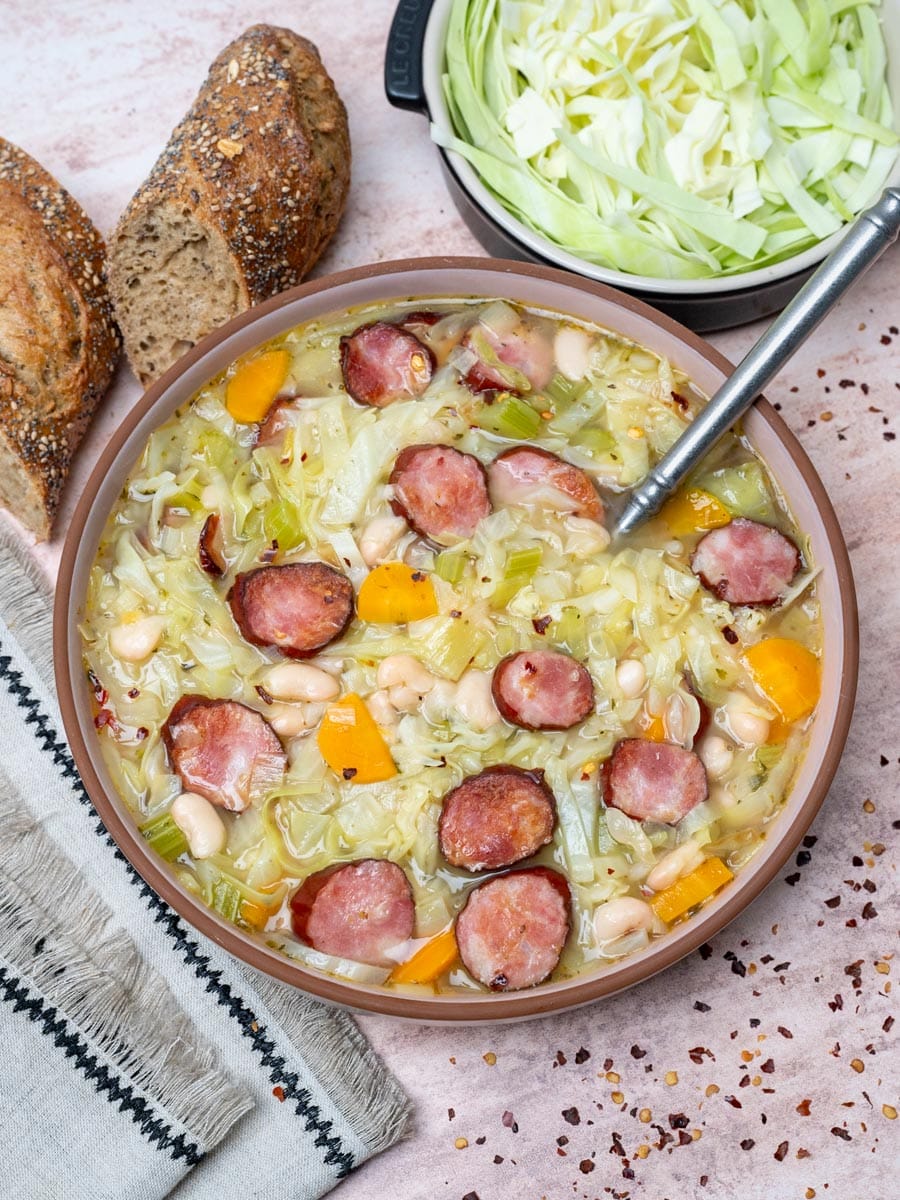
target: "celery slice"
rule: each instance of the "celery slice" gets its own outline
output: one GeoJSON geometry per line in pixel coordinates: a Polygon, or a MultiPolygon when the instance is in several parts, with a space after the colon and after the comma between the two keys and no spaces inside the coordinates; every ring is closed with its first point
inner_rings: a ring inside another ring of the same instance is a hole
{"type": "Polygon", "coordinates": [[[544,390],[543,394],[559,406],[565,406],[573,402],[585,389],[585,383],[580,380],[572,380],[560,373],[556,373],[550,383],[544,390]]]}
{"type": "Polygon", "coordinates": [[[139,827],[141,834],[157,854],[167,861],[172,862],[188,852],[188,843],[182,831],[175,823],[170,813],[166,812],[139,827]]]}
{"type": "Polygon", "coordinates": [[[519,550],[508,553],[504,569],[504,579],[523,578],[523,582],[533,577],[541,563],[542,555],[542,550],[540,546],[519,550]]]}
{"type": "Polygon", "coordinates": [[[446,550],[438,554],[435,560],[434,569],[435,573],[446,582],[452,585],[459,583],[465,572],[467,561],[466,555],[459,551],[446,550]]]}
{"type": "Polygon", "coordinates": [[[213,884],[211,892],[211,907],[230,922],[235,923],[239,920],[242,906],[243,898],[241,893],[234,881],[222,875],[213,884]]]}
{"type": "Polygon", "coordinates": [[[484,406],[476,419],[479,427],[503,437],[518,440],[534,438],[540,428],[541,420],[539,413],[527,402],[519,397],[510,395],[496,404],[484,406]]]}

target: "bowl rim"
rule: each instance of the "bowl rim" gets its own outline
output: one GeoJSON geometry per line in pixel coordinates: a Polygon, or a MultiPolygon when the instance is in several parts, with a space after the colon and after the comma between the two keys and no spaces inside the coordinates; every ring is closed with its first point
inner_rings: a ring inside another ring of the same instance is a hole
{"type": "MultiPolygon", "coordinates": [[[[770,265],[727,276],[710,276],[699,279],[670,279],[632,274],[593,263],[561,247],[517,218],[499,201],[482,181],[476,169],[457,151],[436,143],[435,147],[468,200],[501,228],[506,236],[546,262],[611,286],[653,297],[677,299],[702,298],[709,301],[721,295],[749,292],[808,273],[840,244],[853,221],[845,222],[831,234],[804,250],[770,265]]],[[[422,83],[430,126],[453,136],[454,130],[441,85],[444,35],[454,0],[433,0],[422,45],[422,83]]],[[[882,187],[900,185],[900,151],[898,147],[898,153],[882,187]]],[[[875,193],[864,208],[878,200],[875,193]]]]}
{"type": "MultiPolygon", "coordinates": [[[[123,802],[104,786],[93,762],[100,746],[89,747],[79,719],[76,678],[85,687],[81,658],[70,653],[82,597],[73,595],[74,571],[94,544],[83,536],[100,488],[133,432],[192,366],[235,334],[300,299],[322,296],[343,285],[417,272],[488,272],[498,277],[498,295],[504,292],[503,278],[526,276],[584,292],[650,321],[726,375],[734,369],[727,359],[696,334],[640,300],[594,280],[555,268],[506,260],[448,256],[396,260],[349,269],[299,285],[240,314],[198,343],[146,391],[116,430],[92,470],[76,506],[62,551],[53,613],[53,652],[55,677],[63,723],[83,784],[104,825],[130,864],[179,916],[243,963],[333,1004],[423,1022],[490,1022],[528,1018],[575,1008],[604,998],[651,977],[693,951],[734,919],[765,889],[791,855],[822,804],[840,760],[851,721],[858,672],[859,646],[856,599],[849,557],[838,521],[825,487],[793,433],[763,397],[757,403],[758,414],[772,430],[814,500],[839,585],[839,614],[844,668],[831,735],[803,802],[770,846],[758,869],[734,889],[642,952],[598,972],[514,993],[419,996],[363,985],[322,974],[278,953],[222,918],[183,888],[148,848],[123,802]]],[[[446,295],[455,293],[450,278],[446,295]]],[[[468,295],[463,285],[455,294],[468,295]]]]}

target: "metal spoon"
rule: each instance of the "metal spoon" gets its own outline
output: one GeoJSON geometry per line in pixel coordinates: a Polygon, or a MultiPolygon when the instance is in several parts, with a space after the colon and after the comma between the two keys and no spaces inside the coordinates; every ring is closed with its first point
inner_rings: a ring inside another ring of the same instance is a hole
{"type": "Polygon", "coordinates": [[[615,525],[614,536],[626,535],[657,512],[668,497],[714,445],[756,400],[761,392],[839,300],[900,234],[900,188],[887,188],[877,203],[860,215],[840,243],[746,355],[735,370],[671,448],[631,494],[615,525]]]}

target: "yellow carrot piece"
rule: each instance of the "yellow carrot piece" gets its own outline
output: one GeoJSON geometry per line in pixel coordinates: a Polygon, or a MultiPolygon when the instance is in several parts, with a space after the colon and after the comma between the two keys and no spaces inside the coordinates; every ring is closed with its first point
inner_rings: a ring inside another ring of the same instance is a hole
{"type": "Polygon", "coordinates": [[[662,717],[650,714],[645,712],[641,720],[642,732],[645,739],[657,742],[661,742],[665,741],[667,737],[665,725],[662,717]]]}
{"type": "Polygon", "coordinates": [[[721,859],[714,857],[707,859],[696,869],[656,895],[650,900],[650,904],[659,918],[668,923],[683,915],[696,905],[707,899],[733,878],[733,873],[721,859]]]}
{"type": "Polygon", "coordinates": [[[242,920],[249,926],[258,930],[263,928],[272,914],[272,911],[257,903],[244,899],[241,904],[240,913],[242,920]]]}
{"type": "Polygon", "coordinates": [[[400,562],[388,562],[380,565],[370,572],[361,585],[357,597],[357,613],[361,620],[377,623],[404,623],[419,620],[436,614],[438,610],[433,584],[428,574],[400,562]]]}
{"type": "Polygon", "coordinates": [[[394,968],[389,978],[389,982],[422,984],[432,982],[451,967],[458,957],[458,950],[454,930],[452,926],[434,937],[413,954],[411,958],[394,968]]]}
{"type": "Polygon", "coordinates": [[[284,382],[290,365],[290,354],[284,350],[270,350],[241,364],[226,384],[226,407],[235,420],[244,423],[258,422],[264,419],[284,382]]]}
{"type": "Polygon", "coordinates": [[[791,723],[809,715],[818,703],[820,692],[820,672],[818,660],[808,649],[795,640],[786,638],[769,638],[749,647],[744,654],[744,660],[757,687],[777,709],[786,722],[791,723]]]}
{"type": "Polygon", "coordinates": [[[387,745],[362,699],[354,693],[348,693],[327,708],[320,725],[317,740],[320,751],[327,764],[342,778],[353,783],[372,783],[388,779],[396,775],[396,768],[387,745]]]}
{"type": "Polygon", "coordinates": [[[681,536],[699,531],[706,531],[726,525],[731,521],[732,517],[728,509],[712,494],[700,488],[690,488],[679,492],[668,501],[662,509],[660,515],[674,535],[681,536]]]}

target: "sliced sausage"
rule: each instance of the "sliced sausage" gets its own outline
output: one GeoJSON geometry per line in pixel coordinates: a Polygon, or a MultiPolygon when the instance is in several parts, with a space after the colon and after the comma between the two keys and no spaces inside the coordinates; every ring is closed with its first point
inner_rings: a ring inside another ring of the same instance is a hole
{"type": "Polygon", "coordinates": [[[516,446],[501,453],[490,465],[488,470],[491,499],[495,505],[533,505],[603,522],[604,510],[597,489],[585,472],[540,447],[516,446]]]}
{"type": "Polygon", "coordinates": [[[456,935],[461,959],[472,977],[493,991],[508,991],[531,987],[545,980],[557,966],[570,929],[571,897],[567,881],[557,871],[544,867],[532,867],[515,871],[490,879],[472,890],[457,920],[456,935]]]}
{"type": "Polygon", "coordinates": [[[348,577],[323,562],[304,562],[259,568],[238,575],[228,596],[234,617],[245,639],[255,645],[274,647],[292,659],[310,657],[341,635],[349,624],[353,611],[353,589],[348,577]]]}
{"type": "Polygon", "coordinates": [[[541,331],[523,321],[508,332],[500,333],[479,321],[464,336],[462,344],[476,356],[476,360],[462,380],[472,392],[479,393],[502,390],[518,394],[531,390],[539,391],[548,385],[553,375],[554,363],[552,343],[541,331]],[[503,365],[512,368],[512,372],[504,372],[503,365]]]}
{"type": "Polygon", "coordinates": [[[556,650],[540,649],[516,653],[504,658],[496,667],[493,675],[492,692],[495,703],[502,716],[511,723],[530,730],[560,730],[570,728],[585,719],[592,710],[594,702],[593,680],[587,669],[567,654],[556,650]]]}
{"type": "Polygon", "coordinates": [[[198,557],[201,568],[208,574],[214,577],[222,577],[227,567],[224,552],[221,530],[221,520],[218,513],[211,513],[206,519],[200,533],[198,545],[198,557]]]}
{"type": "Polygon", "coordinates": [[[415,333],[416,330],[428,329],[439,322],[445,314],[426,310],[417,310],[403,316],[399,323],[400,327],[406,331],[415,333]]]}
{"type": "Polygon", "coordinates": [[[556,821],[556,804],[553,794],[544,782],[542,771],[529,771],[510,765],[496,765],[467,778],[445,796],[439,821],[439,842],[442,853],[450,864],[471,871],[494,870],[511,865],[535,853],[552,839],[556,821]]]}
{"type": "Polygon", "coordinates": [[[707,772],[697,754],[673,743],[630,738],[619,741],[604,764],[600,775],[603,798],[606,804],[639,821],[650,820],[674,825],[708,796],[707,772]]]}
{"type": "Polygon", "coordinates": [[[400,326],[380,321],[359,327],[352,335],[342,337],[340,341],[341,368],[345,387],[349,395],[357,402],[377,407],[383,407],[398,400],[418,397],[427,389],[435,368],[435,360],[431,350],[410,332],[400,326]]]}
{"type": "Polygon", "coordinates": [[[292,927],[298,937],[318,951],[334,956],[381,966],[391,965],[390,951],[412,937],[415,921],[415,909],[412,891],[406,875],[398,865],[386,860],[364,859],[359,861],[328,868],[307,878],[295,892],[290,901],[292,927]]]}
{"type": "Polygon", "coordinates": [[[182,696],[173,707],[160,732],[172,767],[179,776],[184,790],[198,794],[213,803],[230,811],[240,812],[259,799],[282,777],[287,761],[281,742],[265,718],[258,712],[236,701],[195,696],[182,696]]]}
{"type": "Polygon", "coordinates": [[[258,425],[254,444],[259,447],[282,446],[286,431],[294,425],[300,408],[300,397],[286,396],[277,397],[262,422],[258,425]]]}
{"type": "Polygon", "coordinates": [[[718,597],[734,605],[750,604],[771,605],[781,599],[802,564],[796,544],[776,529],[746,518],[736,518],[726,525],[709,532],[699,541],[691,559],[691,568],[705,586],[718,597]]]}
{"type": "Polygon", "coordinates": [[[448,544],[458,539],[471,537],[481,519],[490,513],[491,508],[484,468],[477,458],[444,445],[424,444],[405,448],[397,457],[389,482],[393,487],[392,507],[395,513],[404,517],[416,532],[438,544],[448,544]]]}

